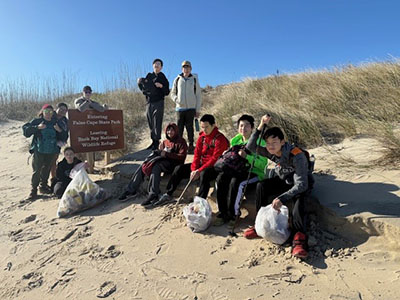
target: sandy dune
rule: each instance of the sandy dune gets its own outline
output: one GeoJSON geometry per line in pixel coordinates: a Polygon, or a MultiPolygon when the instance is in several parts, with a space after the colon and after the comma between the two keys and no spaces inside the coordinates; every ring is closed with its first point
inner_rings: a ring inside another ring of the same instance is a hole
{"type": "MultiPolygon", "coordinates": [[[[310,151],[317,155],[316,176],[317,183],[314,195],[325,207],[313,204],[313,212],[310,217],[310,256],[305,262],[292,258],[289,247],[279,247],[261,239],[247,241],[241,234],[236,238],[229,237],[227,227],[211,227],[204,233],[194,234],[187,228],[181,213],[182,207],[169,206],[146,210],[139,205],[141,198],[122,204],[115,199],[126,183],[122,177],[111,174],[90,176],[114,195],[113,199],[71,218],[57,219],[58,199],[48,197],[29,203],[22,200],[29,194],[31,169],[27,162],[27,140],[22,135],[21,122],[0,123],[0,214],[1,222],[0,245],[0,299],[94,299],[98,298],[119,299],[215,299],[219,300],[230,299],[400,299],[400,224],[399,193],[400,171],[373,168],[370,160],[379,158],[379,144],[365,138],[349,140],[331,149],[321,148],[310,151]]],[[[254,221],[254,214],[244,215],[239,227],[239,232],[254,221]]],[[[119,162],[129,169],[138,162],[119,162]]]]}

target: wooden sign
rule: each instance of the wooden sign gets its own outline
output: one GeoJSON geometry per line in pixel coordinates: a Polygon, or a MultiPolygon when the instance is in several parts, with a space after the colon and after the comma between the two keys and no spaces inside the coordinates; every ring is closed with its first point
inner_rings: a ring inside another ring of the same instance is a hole
{"type": "Polygon", "coordinates": [[[75,151],[77,153],[112,150],[124,148],[124,137],[123,114],[122,110],[107,110],[103,112],[99,112],[94,110],[89,110],[82,112],[75,109],[69,109],[68,114],[71,146],[75,151]]]}

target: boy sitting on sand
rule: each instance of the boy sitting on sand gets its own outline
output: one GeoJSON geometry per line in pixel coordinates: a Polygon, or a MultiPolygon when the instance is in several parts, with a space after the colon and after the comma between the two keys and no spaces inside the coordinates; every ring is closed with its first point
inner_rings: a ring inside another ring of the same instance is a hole
{"type": "MultiPolygon", "coordinates": [[[[166,172],[171,173],[176,166],[183,164],[186,158],[188,145],[187,147],[186,140],[179,136],[179,131],[178,126],[174,123],[169,123],[165,129],[166,139],[159,144],[156,157],[152,159],[154,163],[152,164],[150,172],[149,190],[149,194],[146,200],[142,202],[142,206],[152,205],[157,203],[159,199],[160,189],[159,189],[161,177],[161,172],[166,172]]],[[[143,169],[143,163],[134,174],[126,190],[119,198],[120,201],[126,201],[130,198],[136,196],[139,188],[144,179],[145,173],[143,169]]]]}
{"type": "MultiPolygon", "coordinates": [[[[270,204],[279,212],[282,205],[286,205],[292,218],[292,228],[294,233],[292,255],[301,258],[306,258],[308,254],[306,249],[307,245],[307,239],[305,227],[305,219],[304,202],[306,194],[311,190],[314,182],[312,172],[308,165],[308,160],[304,152],[295,146],[285,142],[284,135],[281,129],[277,127],[268,128],[262,138],[266,141],[266,147],[259,147],[256,143],[264,125],[266,127],[271,118],[269,115],[264,115],[257,129],[252,135],[246,147],[251,151],[255,152],[258,146],[258,154],[266,157],[276,163],[275,172],[276,176],[262,181],[257,184],[256,195],[256,208],[258,212],[261,207],[270,204]]],[[[245,230],[244,236],[249,239],[258,237],[254,227],[245,230]]]]}
{"type": "Polygon", "coordinates": [[[82,162],[82,161],[75,157],[75,150],[71,147],[66,147],[63,152],[64,154],[64,159],[60,161],[57,165],[56,172],[56,176],[52,186],[54,194],[60,199],[69,184],[72,180],[70,177],[70,173],[73,168],[78,164],[82,162]]]}

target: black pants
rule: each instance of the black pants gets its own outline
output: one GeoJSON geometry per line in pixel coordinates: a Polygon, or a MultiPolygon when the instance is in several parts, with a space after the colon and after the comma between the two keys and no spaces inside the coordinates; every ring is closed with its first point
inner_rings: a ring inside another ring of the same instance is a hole
{"type": "Polygon", "coordinates": [[[162,124],[163,120],[164,108],[164,100],[153,103],[147,103],[146,108],[146,114],[152,140],[154,145],[158,147],[159,142],[161,138],[162,124]]]}
{"type": "MultiPolygon", "coordinates": [[[[217,176],[217,198],[218,208],[221,215],[226,220],[234,219],[235,215],[235,204],[239,188],[240,183],[244,181],[248,178],[248,173],[239,174],[235,176],[222,172],[217,176]]],[[[250,176],[254,177],[255,175],[250,176]]]]}
{"type": "Polygon", "coordinates": [[[37,189],[39,182],[41,186],[47,186],[52,162],[53,162],[55,157],[57,153],[50,154],[40,153],[36,151],[33,155],[32,164],[33,172],[31,180],[32,189],[37,189]]]}
{"type": "Polygon", "coordinates": [[[179,131],[180,136],[183,137],[184,128],[186,127],[189,144],[193,144],[194,142],[194,131],[193,124],[196,111],[195,109],[189,109],[191,110],[182,111],[178,111],[177,114],[177,119],[179,131]]]}
{"type": "MultiPolygon", "coordinates": [[[[257,212],[261,207],[269,205],[276,197],[289,190],[293,186],[288,184],[283,180],[278,177],[273,177],[262,181],[257,184],[256,193],[256,206],[257,212]]],[[[292,227],[295,232],[299,231],[305,233],[305,216],[304,207],[305,193],[297,195],[293,198],[285,203],[289,210],[289,214],[292,220],[292,227]]]]}
{"type": "MultiPolygon", "coordinates": [[[[190,178],[191,170],[191,162],[186,164],[180,165],[175,168],[170,180],[167,185],[167,194],[171,196],[178,186],[182,179],[186,179],[190,178]]],[[[200,173],[200,179],[198,196],[205,199],[208,194],[210,186],[210,182],[216,178],[218,174],[213,168],[207,168],[200,173]]]]}
{"type": "MultiPolygon", "coordinates": [[[[154,195],[156,196],[160,194],[160,190],[161,172],[165,172],[170,173],[173,171],[177,164],[177,162],[166,159],[161,159],[156,161],[153,166],[151,172],[149,183],[147,190],[150,195],[154,195]]],[[[128,185],[127,190],[132,193],[137,191],[144,180],[145,175],[142,170],[141,166],[139,166],[128,185]]]]}
{"type": "Polygon", "coordinates": [[[54,193],[59,199],[63,197],[62,196],[66,189],[69,184],[69,182],[65,182],[59,181],[56,183],[55,184],[53,190],[54,193]]]}

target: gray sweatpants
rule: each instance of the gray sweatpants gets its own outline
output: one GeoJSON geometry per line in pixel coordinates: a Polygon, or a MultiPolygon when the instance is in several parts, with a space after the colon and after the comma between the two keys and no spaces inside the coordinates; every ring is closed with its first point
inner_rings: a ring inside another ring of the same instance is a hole
{"type": "Polygon", "coordinates": [[[164,100],[153,103],[147,103],[146,108],[146,114],[151,135],[151,139],[152,139],[154,145],[158,146],[161,136],[163,118],[164,110],[164,100]]]}

